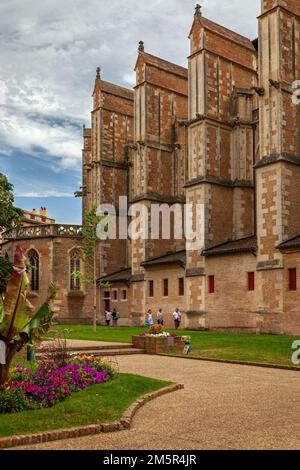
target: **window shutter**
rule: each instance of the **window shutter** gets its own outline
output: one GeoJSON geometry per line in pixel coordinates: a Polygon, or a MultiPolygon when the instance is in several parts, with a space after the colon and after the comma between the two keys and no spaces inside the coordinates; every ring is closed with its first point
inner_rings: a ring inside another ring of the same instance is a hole
{"type": "Polygon", "coordinates": [[[154,295],[154,284],[153,280],[150,280],[149,283],[149,297],[153,297],[154,295]]]}
{"type": "Polygon", "coordinates": [[[164,297],[167,297],[168,295],[168,279],[164,279],[163,282],[163,289],[164,297]]]}
{"type": "Polygon", "coordinates": [[[255,274],[254,272],[250,272],[249,274],[248,272],[248,291],[254,291],[255,289],[255,274]]]}
{"type": "Polygon", "coordinates": [[[184,296],[184,278],[179,278],[179,296],[184,296]]]}
{"type": "Polygon", "coordinates": [[[289,269],[289,290],[292,291],[296,291],[297,289],[297,271],[294,267],[294,269],[289,269]]]}
{"type": "Polygon", "coordinates": [[[215,293],[215,276],[209,276],[209,293],[215,293]]]}

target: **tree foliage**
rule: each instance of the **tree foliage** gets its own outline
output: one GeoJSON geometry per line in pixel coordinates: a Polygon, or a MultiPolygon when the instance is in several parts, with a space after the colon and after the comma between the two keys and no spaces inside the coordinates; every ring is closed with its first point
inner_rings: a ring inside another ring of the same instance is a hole
{"type": "MultiPolygon", "coordinates": [[[[14,202],[13,187],[4,174],[0,173],[0,233],[3,231],[19,225],[23,214],[22,210],[14,207],[14,202]]],[[[3,295],[8,280],[12,270],[12,264],[9,259],[0,256],[0,295],[3,295]]]]}
{"type": "Polygon", "coordinates": [[[14,203],[13,187],[4,174],[0,173],[0,230],[8,229],[19,224],[23,215],[22,209],[15,208],[14,203]]]}

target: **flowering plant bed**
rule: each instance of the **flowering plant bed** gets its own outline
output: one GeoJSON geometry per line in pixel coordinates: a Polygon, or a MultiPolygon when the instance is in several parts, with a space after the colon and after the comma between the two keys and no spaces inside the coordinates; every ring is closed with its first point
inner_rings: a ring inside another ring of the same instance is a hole
{"type": "Polygon", "coordinates": [[[173,337],[177,337],[177,335],[175,334],[171,334],[167,332],[157,333],[159,334],[152,334],[147,332],[143,332],[138,336],[143,337],[153,337],[158,338],[173,337]]]}
{"type": "Polygon", "coordinates": [[[99,423],[109,423],[122,418],[129,406],[142,396],[170,385],[170,382],[163,381],[140,376],[120,373],[113,380],[100,384],[91,386],[74,394],[68,399],[49,408],[25,410],[19,413],[7,414],[0,415],[0,439],[12,436],[22,436],[35,433],[53,431],[83,426],[87,426],[99,423]]]}
{"type": "Polygon", "coordinates": [[[78,356],[71,359],[66,365],[58,366],[55,361],[50,360],[35,364],[32,368],[24,368],[21,364],[12,370],[11,377],[6,390],[0,393],[0,413],[12,413],[30,409],[49,408],[60,402],[64,401],[74,393],[90,387],[91,385],[102,384],[112,379],[113,375],[113,371],[111,367],[100,359],[93,356],[78,356]]]}
{"type": "Polygon", "coordinates": [[[137,336],[133,336],[132,341],[134,347],[139,349],[143,349],[146,353],[155,354],[164,353],[181,350],[182,346],[181,338],[175,334],[171,334],[165,331],[163,325],[152,325],[148,331],[144,332],[137,336]]]}
{"type": "Polygon", "coordinates": [[[150,326],[148,331],[140,333],[140,335],[138,336],[145,337],[156,337],[154,338],[163,337],[174,337],[178,336],[175,334],[171,334],[165,331],[164,327],[162,325],[158,324],[154,324],[150,326]]]}

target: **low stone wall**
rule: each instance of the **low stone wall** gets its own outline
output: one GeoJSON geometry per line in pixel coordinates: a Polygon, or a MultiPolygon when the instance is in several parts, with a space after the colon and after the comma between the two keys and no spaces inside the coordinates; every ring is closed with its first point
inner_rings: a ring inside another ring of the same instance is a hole
{"type": "Polygon", "coordinates": [[[171,337],[173,336],[166,337],[162,337],[138,336],[134,336],[132,339],[133,348],[142,349],[146,352],[144,353],[153,354],[157,354],[166,353],[172,351],[179,351],[183,350],[184,345],[181,340],[181,337],[171,337]]]}

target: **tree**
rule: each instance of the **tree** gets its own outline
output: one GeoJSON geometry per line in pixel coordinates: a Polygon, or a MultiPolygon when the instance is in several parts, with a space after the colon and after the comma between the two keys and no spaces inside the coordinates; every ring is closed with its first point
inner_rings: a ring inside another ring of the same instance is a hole
{"type": "MultiPolygon", "coordinates": [[[[9,229],[20,224],[23,214],[22,210],[14,207],[14,203],[13,186],[9,182],[7,178],[4,174],[0,173],[0,234],[5,230],[9,229]]],[[[8,280],[12,270],[12,264],[8,258],[2,257],[0,255],[0,296],[3,296],[6,286],[8,280]]]]}
{"type": "Polygon", "coordinates": [[[19,224],[23,215],[22,210],[14,207],[14,202],[13,187],[4,174],[0,173],[0,230],[8,229],[19,224]]]}
{"type": "MultiPolygon", "coordinates": [[[[84,276],[80,273],[76,272],[72,273],[74,277],[78,277],[93,286],[93,331],[96,332],[97,328],[97,296],[98,274],[99,272],[97,268],[98,255],[99,239],[97,233],[97,228],[99,223],[107,218],[107,216],[97,216],[97,207],[93,205],[89,213],[85,214],[82,233],[83,239],[83,249],[82,247],[84,261],[86,268],[86,272],[84,276]]],[[[99,287],[109,287],[109,283],[101,283],[99,287]]]]}

